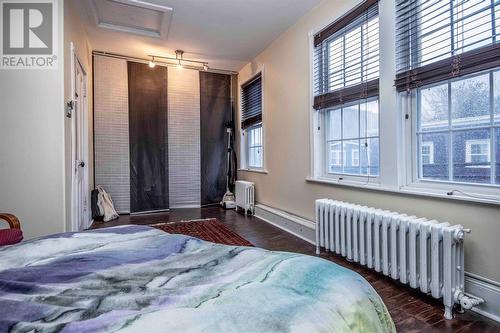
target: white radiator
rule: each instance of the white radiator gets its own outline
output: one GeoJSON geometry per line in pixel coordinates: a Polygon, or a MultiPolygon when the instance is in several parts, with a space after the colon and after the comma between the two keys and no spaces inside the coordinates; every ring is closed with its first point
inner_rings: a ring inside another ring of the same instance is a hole
{"type": "Polygon", "coordinates": [[[248,211],[253,213],[254,207],[254,183],[246,181],[236,181],[235,188],[236,208],[240,208],[244,209],[246,215],[248,211]]]}
{"type": "Polygon", "coordinates": [[[464,233],[471,231],[460,225],[453,225],[423,218],[327,199],[316,200],[316,251],[318,255],[321,247],[374,270],[437,298],[442,298],[445,306],[445,319],[453,318],[452,308],[455,303],[461,304],[462,308],[469,309],[479,304],[484,300],[464,294],[464,250],[463,243],[464,233]]]}

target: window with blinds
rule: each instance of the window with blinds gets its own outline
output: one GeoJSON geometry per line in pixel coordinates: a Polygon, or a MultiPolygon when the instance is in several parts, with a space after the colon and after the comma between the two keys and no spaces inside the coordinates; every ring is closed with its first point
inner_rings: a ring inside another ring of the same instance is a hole
{"type": "Polygon", "coordinates": [[[253,78],[248,82],[241,86],[241,125],[242,129],[248,128],[262,122],[262,76],[260,72],[253,78]]]}
{"type": "Polygon", "coordinates": [[[379,58],[379,36],[378,1],[370,0],[364,2],[314,36],[314,108],[318,110],[332,107],[361,99],[378,96],[379,58]]]}
{"type": "Polygon", "coordinates": [[[416,120],[412,126],[412,133],[416,143],[413,166],[417,180],[488,185],[500,185],[500,165],[496,162],[500,153],[500,120],[497,101],[500,89],[500,47],[498,36],[500,29],[500,0],[396,0],[396,60],[397,74],[395,84],[398,91],[407,92],[415,100],[413,113],[416,120]]]}
{"type": "Polygon", "coordinates": [[[395,84],[398,91],[410,90],[425,85],[442,81],[456,77],[494,68],[500,66],[500,48],[498,36],[500,32],[500,1],[490,0],[397,0],[396,7],[396,47],[397,75],[395,84]]]}

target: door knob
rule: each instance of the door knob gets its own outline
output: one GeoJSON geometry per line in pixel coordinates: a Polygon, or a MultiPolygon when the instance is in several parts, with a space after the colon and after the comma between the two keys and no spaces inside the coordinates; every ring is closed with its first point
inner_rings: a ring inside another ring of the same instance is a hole
{"type": "Polygon", "coordinates": [[[84,166],[85,168],[85,162],[84,161],[80,161],[78,164],[79,166],[83,168],[84,166]]]}

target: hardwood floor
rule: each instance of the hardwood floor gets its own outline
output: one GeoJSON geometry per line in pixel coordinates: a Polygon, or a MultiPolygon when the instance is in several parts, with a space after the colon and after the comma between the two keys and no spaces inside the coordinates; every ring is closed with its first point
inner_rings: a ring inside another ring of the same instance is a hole
{"type": "MultiPolygon", "coordinates": [[[[455,319],[446,321],[443,317],[444,308],[441,302],[396,282],[391,279],[357,264],[348,262],[344,258],[328,253],[322,253],[321,257],[346,267],[359,273],[371,284],[383,299],[395,323],[398,332],[500,332],[500,324],[482,316],[476,315],[469,311],[462,314],[457,314],[455,319]]],[[[271,250],[287,251],[313,255],[315,250],[314,246],[290,234],[255,217],[242,215],[231,210],[227,211],[217,207],[198,209],[179,209],[164,213],[131,216],[127,215],[122,216],[117,220],[106,223],[94,223],[91,228],[99,228],[127,224],[148,224],[205,218],[217,218],[231,229],[248,240],[256,246],[271,250]]]]}

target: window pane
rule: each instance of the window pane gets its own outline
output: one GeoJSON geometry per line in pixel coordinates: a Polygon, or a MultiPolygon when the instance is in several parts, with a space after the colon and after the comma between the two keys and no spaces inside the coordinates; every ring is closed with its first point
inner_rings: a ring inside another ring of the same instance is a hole
{"type": "Polygon", "coordinates": [[[359,27],[346,34],[345,39],[345,86],[349,86],[351,85],[360,83],[361,81],[361,27],[359,27]]]}
{"type": "Polygon", "coordinates": [[[342,135],[341,130],[342,120],[341,113],[341,109],[337,109],[329,111],[328,110],[327,117],[328,126],[327,131],[327,140],[340,140],[342,135]]]}
{"type": "Polygon", "coordinates": [[[368,175],[377,176],[379,175],[379,138],[373,138],[371,139],[361,140],[360,147],[360,164],[361,168],[360,173],[364,175],[368,175]]]}
{"type": "Polygon", "coordinates": [[[422,57],[419,61],[424,65],[448,57],[451,51],[451,34],[450,21],[449,0],[431,0],[422,5],[422,10],[421,14],[422,18],[421,23],[421,45],[420,45],[422,57]]]}
{"type": "Polygon", "coordinates": [[[355,105],[346,107],[343,108],[343,139],[359,138],[359,105],[355,105]]]}
{"type": "Polygon", "coordinates": [[[423,134],[419,136],[419,170],[420,178],[424,179],[443,180],[449,180],[449,166],[448,162],[449,154],[448,146],[449,136],[448,131],[444,133],[435,133],[423,134]]]}
{"type": "Polygon", "coordinates": [[[454,12],[455,27],[454,31],[455,35],[455,49],[460,53],[482,46],[492,43],[491,37],[492,33],[491,28],[491,12],[486,8],[490,5],[490,1],[480,0],[471,0],[463,1],[455,1],[454,12]]]}
{"type": "Polygon", "coordinates": [[[478,76],[453,82],[451,83],[452,105],[452,127],[465,127],[478,126],[490,123],[489,90],[489,74],[485,74],[478,76]]]}
{"type": "Polygon", "coordinates": [[[432,130],[442,130],[448,128],[448,87],[447,83],[442,85],[419,89],[420,99],[420,108],[419,123],[421,131],[432,130]]]}
{"type": "Polygon", "coordinates": [[[251,147],[249,150],[250,159],[249,164],[249,166],[254,167],[262,167],[262,148],[260,147],[251,147]]]}
{"type": "Polygon", "coordinates": [[[360,141],[356,140],[343,141],[343,164],[344,170],[343,168],[344,173],[351,174],[359,174],[359,142],[360,141]]]}
{"type": "MultiPolygon", "coordinates": [[[[494,72],[494,88],[494,120],[495,124],[500,124],[500,71],[496,71],[498,72],[494,72]]],[[[500,16],[500,11],[499,14],[500,16]]]]}
{"type": "Polygon", "coordinates": [[[458,131],[453,133],[453,181],[475,183],[490,183],[490,162],[491,158],[490,143],[490,130],[468,130],[466,131],[458,131]]]}
{"type": "MultiPolygon", "coordinates": [[[[500,31],[500,4],[496,4],[498,5],[495,5],[495,28],[497,32],[500,31]]],[[[498,42],[498,37],[496,37],[497,39],[498,42]]]]}
{"type": "Polygon", "coordinates": [[[263,167],[262,156],[262,125],[260,124],[255,127],[249,128],[247,131],[248,138],[247,139],[248,159],[247,163],[249,167],[259,168],[263,167]]]}
{"type": "Polygon", "coordinates": [[[337,142],[333,142],[329,143],[327,147],[328,165],[328,172],[337,173],[342,172],[342,165],[343,161],[342,154],[342,143],[343,142],[339,141],[337,142]]]}
{"type": "Polygon", "coordinates": [[[342,37],[337,39],[336,39],[329,43],[329,65],[327,69],[329,77],[329,90],[334,90],[343,87],[344,80],[343,73],[344,75],[343,66],[344,62],[343,51],[343,46],[344,38],[342,37]]]}
{"type": "Polygon", "coordinates": [[[379,77],[379,20],[377,16],[367,24],[363,26],[363,37],[364,56],[363,63],[363,81],[367,81],[375,79],[379,77]]]}
{"type": "Polygon", "coordinates": [[[496,184],[500,184],[500,128],[495,129],[495,141],[494,139],[495,145],[495,150],[494,152],[496,164],[495,165],[495,182],[496,184]]]}
{"type": "Polygon", "coordinates": [[[379,109],[378,100],[360,104],[360,137],[369,137],[378,136],[379,124],[379,109]]]}
{"type": "Polygon", "coordinates": [[[326,173],[335,173],[357,175],[367,175],[378,176],[379,170],[379,105],[378,100],[371,100],[367,102],[364,99],[357,104],[329,111],[325,114],[327,126],[325,136],[327,140],[325,148],[326,173]],[[362,128],[363,134],[358,130],[362,128]]]}

